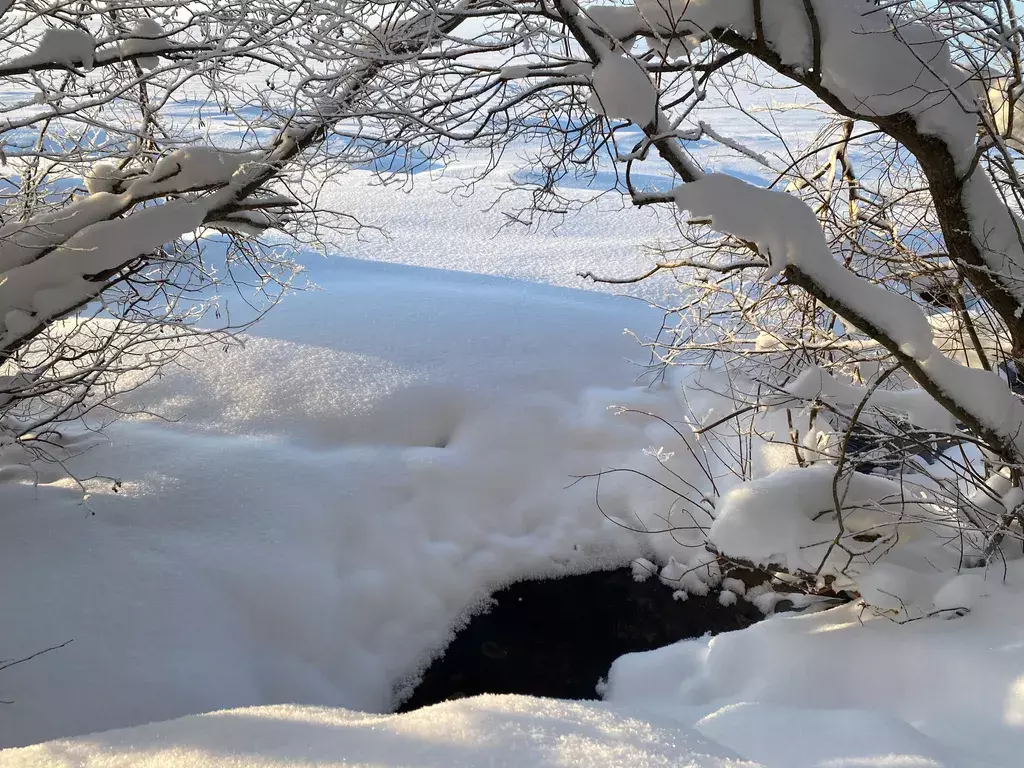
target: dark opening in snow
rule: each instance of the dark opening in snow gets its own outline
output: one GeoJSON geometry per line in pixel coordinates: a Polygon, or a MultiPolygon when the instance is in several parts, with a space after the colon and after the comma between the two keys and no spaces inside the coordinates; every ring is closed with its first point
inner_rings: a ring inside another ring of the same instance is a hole
{"type": "Polygon", "coordinates": [[[512,693],[568,699],[598,699],[595,685],[607,674],[614,659],[628,652],[649,650],[682,640],[746,627],[763,617],[759,610],[742,599],[728,607],[719,604],[717,592],[704,597],[691,596],[685,601],[673,600],[673,591],[654,578],[637,583],[629,568],[575,576],[517,583],[493,595],[496,603],[489,612],[474,617],[440,657],[431,664],[413,693],[397,710],[402,713],[450,699],[487,693],[512,693]]]}

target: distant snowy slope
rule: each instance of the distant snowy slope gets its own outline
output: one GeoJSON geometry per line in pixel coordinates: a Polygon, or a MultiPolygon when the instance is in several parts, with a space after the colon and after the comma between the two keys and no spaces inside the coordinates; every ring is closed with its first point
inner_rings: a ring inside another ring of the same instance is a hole
{"type": "MultiPolygon", "coordinates": [[[[618,192],[594,200],[596,191],[567,188],[560,191],[577,204],[594,201],[565,217],[542,216],[534,227],[513,222],[504,212],[524,196],[498,198],[509,185],[507,174],[514,172],[514,166],[475,186],[472,197],[444,193],[457,187],[458,165],[432,183],[421,173],[409,187],[398,184],[380,186],[372,173],[358,170],[329,181],[318,200],[324,207],[346,213],[365,225],[381,226],[381,232],[366,229],[359,240],[346,237],[330,241],[338,253],[363,259],[515,278],[549,284],[661,298],[676,285],[670,276],[627,286],[601,286],[582,280],[577,273],[590,271],[601,277],[630,277],[648,271],[659,257],[644,249],[663,238],[677,236],[671,210],[651,208],[636,209],[618,192]]],[[[309,261],[318,272],[324,266],[309,261]]]]}
{"type": "Polygon", "coordinates": [[[404,715],[377,716],[343,710],[300,706],[282,706],[225,711],[0,753],[0,766],[7,768],[296,768],[313,765],[340,768],[550,768],[574,766],[598,766],[630,768],[760,768],[719,745],[668,720],[639,716],[630,710],[593,702],[569,702],[510,696],[485,696],[449,702],[404,715]]]}

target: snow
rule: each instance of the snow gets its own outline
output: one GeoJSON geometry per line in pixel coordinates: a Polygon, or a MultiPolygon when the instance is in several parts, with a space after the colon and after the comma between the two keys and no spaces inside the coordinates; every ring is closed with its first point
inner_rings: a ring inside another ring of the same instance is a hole
{"type": "Polygon", "coordinates": [[[925,316],[911,299],[875,286],[860,278],[837,262],[829,251],[817,218],[809,206],[797,197],[782,191],[762,189],[735,177],[723,174],[709,174],[704,178],[679,186],[675,192],[677,204],[697,217],[709,217],[713,228],[754,243],[771,261],[771,272],[779,273],[788,265],[797,266],[842,299],[848,307],[864,309],[863,315],[893,338],[898,340],[906,353],[919,360],[927,357],[933,349],[932,330],[925,316]]]}
{"type": "MultiPolygon", "coordinates": [[[[980,116],[975,81],[951,62],[948,44],[938,31],[916,21],[896,23],[871,0],[839,0],[814,6],[820,32],[820,83],[855,114],[870,116],[912,115],[920,132],[940,138],[945,143],[958,173],[966,174],[974,160],[980,116]]],[[[977,167],[970,174],[962,194],[976,244],[991,271],[1012,295],[1024,300],[1024,250],[1018,238],[1019,224],[998,196],[983,168],[977,167]]],[[[694,46],[713,28],[729,28],[747,37],[753,37],[753,6],[744,0],[642,0],[636,7],[653,25],[684,32],[694,26],[699,31],[689,39],[694,46]]],[[[810,29],[803,3],[788,0],[765,3],[762,12],[766,36],[784,63],[805,70],[812,66],[810,29]]],[[[999,101],[993,100],[997,123],[1003,110],[999,101]]]]}
{"type": "Polygon", "coordinates": [[[647,580],[659,570],[655,564],[646,558],[636,558],[630,564],[633,577],[635,581],[642,582],[647,580]]]}
{"type": "Polygon", "coordinates": [[[630,120],[643,127],[654,121],[657,109],[657,93],[648,75],[636,60],[609,52],[603,56],[593,72],[592,83],[594,93],[589,105],[596,112],[610,117],[630,120]]]}
{"type": "MultiPolygon", "coordinates": [[[[964,171],[971,160],[978,117],[975,106],[973,88],[964,73],[952,64],[942,38],[925,25],[917,23],[902,23],[895,29],[887,12],[880,12],[872,0],[839,0],[813,6],[821,34],[821,85],[838,96],[847,107],[860,114],[886,116],[906,112],[914,116],[921,132],[941,137],[950,148],[958,168],[964,171]]],[[[745,0],[640,0],[636,9],[656,27],[683,32],[691,31],[694,44],[715,28],[730,29],[750,39],[754,34],[753,5],[745,0]]],[[[812,65],[812,49],[805,5],[797,0],[777,0],[762,7],[765,35],[784,63],[806,70],[812,65]]]]}
{"type": "Polygon", "coordinates": [[[65,241],[80,229],[114,215],[117,211],[118,199],[115,195],[98,191],[61,209],[48,211],[24,221],[12,221],[0,228],[0,272],[6,273],[10,270],[30,263],[47,250],[65,241]]]}
{"type": "Polygon", "coordinates": [[[955,421],[949,412],[939,404],[926,392],[920,388],[897,390],[875,389],[868,398],[868,387],[844,383],[817,366],[809,366],[786,387],[786,392],[800,398],[810,400],[818,399],[839,406],[845,406],[850,412],[866,399],[869,406],[888,408],[906,415],[913,424],[923,429],[950,433],[956,431],[955,421]]]}
{"type": "Polygon", "coordinates": [[[791,264],[810,277],[819,289],[837,302],[845,313],[867,320],[897,344],[901,352],[914,359],[933,384],[987,428],[1020,450],[1024,445],[1024,407],[998,375],[992,372],[970,368],[943,354],[935,345],[931,325],[919,307],[909,298],[872,283],[843,267],[831,254],[816,218],[809,206],[795,196],[780,191],[763,189],[724,174],[711,174],[677,188],[675,195],[678,206],[699,217],[709,217],[713,228],[753,243],[771,259],[771,272],[780,272],[791,264]]]}
{"type": "Polygon", "coordinates": [[[570,702],[511,696],[484,696],[448,702],[404,715],[378,716],[345,710],[291,705],[223,711],[78,739],[58,741],[0,754],[0,764],[7,768],[184,768],[201,765],[211,768],[284,768],[314,765],[357,768],[542,768],[568,766],[629,766],[633,768],[760,768],[668,718],[634,715],[630,709],[594,702],[570,702]]]}
{"type": "MultiPolygon", "coordinates": [[[[837,532],[834,519],[833,483],[836,477],[836,467],[829,464],[819,464],[810,467],[779,470],[766,477],[740,485],[725,495],[720,504],[708,538],[723,552],[761,564],[775,564],[795,570],[815,571],[837,532]]],[[[845,502],[844,524],[850,533],[869,531],[882,534],[899,516],[929,518],[928,512],[908,499],[900,485],[886,478],[851,473],[839,480],[838,493],[845,502]]],[[[849,557],[845,552],[833,551],[830,562],[831,567],[843,567],[849,557]]]]}
{"type": "Polygon", "coordinates": [[[606,699],[613,704],[643,707],[653,713],[669,715],[748,758],[774,768],[851,768],[862,766],[902,766],[950,768],[1017,765],[1024,742],[1024,624],[1018,619],[1024,600],[1020,587],[1006,589],[997,578],[988,582],[989,598],[978,601],[970,616],[944,621],[940,619],[900,624],[853,605],[802,616],[776,616],[742,631],[701,640],[684,641],[649,653],[631,654],[617,660],[608,676],[606,699]]]}
{"type": "MultiPolygon", "coordinates": [[[[131,181],[123,193],[113,194],[125,172],[105,162],[96,162],[84,180],[88,195],[64,207],[44,212],[25,221],[13,221],[0,229],[0,315],[14,319],[14,324],[0,324],[0,347],[13,348],[26,333],[69,312],[96,297],[96,275],[111,274],[138,257],[201,227],[209,211],[234,194],[238,174],[249,170],[265,156],[261,151],[229,152],[205,145],[179,148],[157,161],[150,170],[131,181]],[[202,198],[186,196],[159,204],[139,207],[139,203],[158,197],[195,191],[218,186],[218,194],[202,198]]],[[[252,226],[262,214],[247,216],[243,212],[235,226],[252,226]]]]}
{"type": "MultiPolygon", "coordinates": [[[[133,26],[130,39],[119,44],[119,50],[125,56],[135,55],[165,48],[167,44],[161,24],[155,19],[145,17],[139,19],[133,26]]],[[[145,69],[153,69],[159,65],[159,56],[143,56],[137,59],[140,66],[145,69]]]]}
{"type": "Polygon", "coordinates": [[[57,64],[69,67],[83,67],[87,69],[92,67],[96,42],[92,35],[83,29],[65,28],[50,28],[43,32],[34,51],[24,56],[12,59],[0,66],[0,74],[6,69],[18,69],[29,68],[47,64],[57,64]]]}
{"type": "Polygon", "coordinates": [[[582,9],[582,13],[592,26],[602,31],[614,39],[623,40],[628,36],[643,28],[645,19],[640,15],[638,7],[623,6],[589,6],[582,9]]]}
{"type": "MultiPolygon", "coordinates": [[[[0,521],[0,611],[22,619],[3,629],[3,657],[22,656],[72,637],[72,645],[0,674],[0,698],[16,701],[0,721],[0,745],[21,744],[229,707],[292,701],[382,711],[392,706],[392,686],[416,671],[447,643],[452,625],[489,590],[527,574],[558,574],[627,563],[648,552],[651,543],[603,517],[594,504],[592,483],[568,487],[574,475],[622,464],[649,444],[645,421],[617,415],[608,406],[627,404],[646,409],[666,394],[635,386],[637,346],[622,328],[657,324],[659,315],[638,302],[499,279],[340,259],[320,278],[325,290],[292,297],[231,352],[215,348],[124,398],[123,407],[147,407],[172,421],[140,417],[110,426],[107,438],[72,463],[81,475],[116,472],[124,482],[119,492],[98,484],[83,509],[79,492],[50,468],[7,466],[8,475],[31,483],[41,468],[41,485],[0,484],[5,513],[0,521]]],[[[661,497],[637,487],[621,500],[660,511],[661,497]]]]}
{"type": "MultiPolygon", "coordinates": [[[[658,313],[624,299],[453,272],[341,259],[318,274],[325,291],[294,296],[231,353],[214,349],[125,398],[125,406],[150,406],[173,420],[123,420],[74,464],[84,474],[116,467],[125,481],[118,494],[97,486],[83,508],[78,491],[51,470],[36,485],[6,482],[0,545],[0,607],[23,618],[4,629],[4,657],[18,657],[73,637],[68,647],[3,671],[0,744],[19,745],[201,712],[289,701],[307,705],[237,710],[0,753],[0,765],[235,765],[372,764],[515,765],[761,765],[771,768],[882,765],[1013,765],[1024,721],[1024,670],[1013,648],[1023,641],[1017,593],[980,574],[927,582],[936,607],[972,607],[966,619],[895,624],[856,607],[767,624],[618,661],[612,672],[607,705],[504,698],[462,701],[395,718],[336,709],[386,710],[394,684],[426,662],[484,590],[526,574],[566,573],[600,564],[669,565],[677,599],[707,592],[715,576],[698,551],[627,533],[596,512],[592,487],[567,487],[570,475],[641,460],[662,465],[648,448],[670,444],[656,429],[607,409],[617,403],[673,414],[673,389],[634,388],[636,346],[618,331],[658,321],[658,313]],[[949,667],[948,687],[934,672],[949,667]]],[[[612,492],[625,509],[664,513],[664,499],[634,484],[612,492]]],[[[743,584],[727,578],[717,600],[738,600],[743,584]]],[[[751,589],[749,598],[769,610],[781,595],[751,589]]],[[[763,498],[743,514],[783,514],[763,498]]],[[[856,478],[872,490],[887,488],[884,478],[856,478]]],[[[695,477],[675,451],[668,465],[695,477]]],[[[797,487],[785,476],[771,475],[776,486],[797,487]]],[[[744,535],[763,540],[757,524],[744,535]]]]}
{"type": "MultiPolygon", "coordinates": [[[[394,685],[406,685],[489,591],[524,575],[554,575],[610,565],[630,565],[636,579],[657,573],[678,601],[710,592],[725,606],[746,598],[767,612],[787,596],[722,576],[700,533],[633,534],[622,526],[661,528],[670,509],[710,526],[710,514],[645,485],[612,478],[601,488],[606,520],[595,506],[593,485],[569,485],[574,475],[615,467],[675,472],[706,489],[686,449],[702,446],[609,406],[628,405],[664,414],[681,428],[708,415],[680,407],[678,379],[650,388],[635,385],[640,351],[621,330],[656,331],[661,316],[640,303],[478,274],[578,287],[577,270],[630,275],[650,265],[636,247],[664,229],[656,214],[601,202],[564,221],[497,234],[499,185],[480,184],[473,198],[437,196],[441,181],[425,173],[411,190],[370,185],[370,174],[355,173],[325,190],[323,204],[388,227],[391,239],[343,240],[345,254],[384,263],[307,259],[324,291],[295,297],[229,351],[210,349],[122,400],[124,407],[156,410],[170,422],[139,415],[109,427],[104,441],[74,433],[68,442],[90,449],[70,465],[81,475],[116,472],[123,485],[92,484],[86,500],[59,467],[20,464],[7,453],[0,469],[0,613],[20,618],[5,624],[0,655],[14,659],[74,637],[66,647],[1,673],[0,747],[63,739],[0,754],[0,765],[504,765],[661,765],[850,768],[857,766],[1015,766],[1024,743],[1024,669],[1019,566],[951,575],[957,548],[935,550],[946,520],[915,497],[899,503],[918,521],[890,559],[848,570],[871,607],[857,604],[625,657],[611,670],[606,705],[491,696],[401,716],[370,715],[394,704],[394,685]],[[78,735],[213,710],[218,713],[84,737],[78,735]]],[[[0,229],[0,265],[5,279],[26,277],[0,290],[8,336],[74,300],[86,270],[195,225],[188,198],[156,215],[106,223],[128,200],[221,184],[258,157],[193,146],[166,155],[123,196],[112,194],[114,173],[98,164],[85,181],[89,194],[61,212],[0,229]],[[43,268],[20,273],[39,253],[60,245],[43,268]],[[111,254],[92,247],[100,236],[117,244],[111,254]]],[[[801,201],[714,174],[679,191],[679,205],[763,246],[776,269],[797,264],[895,333],[906,350],[988,420],[1009,430],[1021,421],[1002,384],[940,356],[942,330],[893,293],[884,301],[841,270],[801,201]]],[[[836,530],[830,515],[835,467],[784,468],[743,484],[713,466],[721,490],[711,543],[738,556],[814,569],[836,530]]],[[[644,124],[655,115],[650,79],[632,59],[608,55],[593,75],[607,113],[644,124]]],[[[845,477],[850,530],[890,531],[898,485],[884,477],[845,477]]],[[[801,2],[764,3],[766,35],[789,62],[806,67],[811,57],[801,2]]],[[[872,400],[931,428],[951,425],[922,392],[881,390],[872,400]]],[[[690,0],[685,12],[704,24],[751,28],[747,0],[690,0]]],[[[847,407],[863,397],[861,389],[810,371],[791,389],[847,407]]],[[[916,103],[918,124],[953,138],[966,124],[931,94],[916,103]]],[[[626,30],[634,14],[627,8],[591,9],[596,24],[626,30]]],[[[167,43],[141,24],[124,45],[137,52],[167,43]]],[[[447,181],[473,177],[471,156],[444,169],[447,181]]],[[[820,5],[826,26],[859,3],[820,5]]],[[[670,277],[630,289],[660,300],[670,277]]],[[[994,506],[1020,492],[993,477],[994,506]]],[[[900,89],[888,89],[874,110],[899,107],[900,89]]],[[[921,67],[884,71],[900,85],[921,67]]],[[[567,199],[580,204],[592,190],[561,188],[567,199]]],[[[824,64],[843,52],[843,39],[833,37],[824,64]]],[[[830,81],[852,99],[863,84],[830,81]]]]}
{"type": "Polygon", "coordinates": [[[115,164],[105,161],[98,161],[92,165],[89,172],[84,179],[87,191],[90,195],[100,192],[113,193],[117,185],[123,178],[124,174],[115,164]]]}
{"type": "Polygon", "coordinates": [[[694,38],[698,39],[715,28],[733,28],[739,33],[753,36],[753,19],[750,5],[744,0],[684,0],[684,2],[665,2],[661,0],[641,0],[634,4],[642,18],[655,28],[680,31],[691,29],[695,30],[694,38]]]}
{"type": "Polygon", "coordinates": [[[178,149],[161,158],[147,175],[131,183],[126,193],[137,199],[160,194],[175,193],[223,184],[247,165],[255,163],[264,158],[264,153],[258,151],[231,153],[210,146],[192,146],[178,149]]]}
{"type": "MultiPolygon", "coordinates": [[[[99,222],[84,228],[44,258],[4,272],[0,290],[0,306],[7,316],[11,310],[21,310],[39,318],[37,325],[46,319],[59,316],[94,296],[95,285],[88,277],[117,267],[200,226],[206,211],[204,203],[183,199],[139,211],[126,218],[99,222]]],[[[7,347],[17,341],[25,332],[25,323],[19,321],[14,328],[5,325],[0,328],[0,347],[7,347]]],[[[99,193],[108,198],[113,197],[107,193],[99,193]]]]}

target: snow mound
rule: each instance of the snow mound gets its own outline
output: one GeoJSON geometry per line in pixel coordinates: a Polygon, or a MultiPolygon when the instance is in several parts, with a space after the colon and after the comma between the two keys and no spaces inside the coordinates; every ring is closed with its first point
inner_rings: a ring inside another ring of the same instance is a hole
{"type": "MultiPolygon", "coordinates": [[[[621,657],[611,666],[604,697],[614,705],[641,706],[654,713],[670,715],[747,758],[781,768],[850,768],[868,766],[912,766],[916,768],[950,768],[1018,765],[1024,739],[1024,624],[1021,619],[1024,596],[1019,588],[992,589],[992,597],[979,601],[969,616],[950,621],[893,622],[853,604],[809,615],[773,617],[746,629],[621,657]]],[[[1019,562],[1007,575],[1011,584],[1021,584],[1019,562]]]]}
{"type": "Polygon", "coordinates": [[[0,766],[7,768],[185,768],[297,768],[308,765],[439,768],[540,768],[548,766],[628,766],[632,768],[757,768],[756,764],[742,760],[728,750],[670,721],[640,718],[623,709],[595,702],[570,702],[514,696],[483,696],[445,703],[404,715],[376,716],[347,710],[289,705],[224,711],[70,740],[63,740],[0,753],[0,766]]]}
{"type": "MultiPolygon", "coordinates": [[[[638,460],[658,468],[658,460],[644,455],[649,419],[616,415],[613,404],[653,410],[672,394],[634,384],[639,369],[624,359],[638,348],[621,328],[655,326],[659,315],[636,302],[522,283],[342,260],[324,292],[291,297],[238,348],[201,350],[181,368],[124,397],[125,407],[148,407],[173,420],[126,419],[107,429],[106,440],[73,462],[80,476],[117,473],[122,487],[97,486],[83,507],[80,491],[68,482],[0,484],[0,615],[20,616],[3,630],[0,657],[20,658],[73,637],[71,645],[0,674],[0,699],[14,701],[0,717],[0,746],[11,746],[226,708],[293,702],[385,712],[393,705],[393,687],[426,665],[450,640],[452,628],[485,594],[514,580],[624,565],[648,551],[651,541],[603,517],[595,504],[594,483],[573,483],[573,477],[638,460]]],[[[656,487],[608,483],[601,500],[611,514],[667,507],[656,487]]]]}

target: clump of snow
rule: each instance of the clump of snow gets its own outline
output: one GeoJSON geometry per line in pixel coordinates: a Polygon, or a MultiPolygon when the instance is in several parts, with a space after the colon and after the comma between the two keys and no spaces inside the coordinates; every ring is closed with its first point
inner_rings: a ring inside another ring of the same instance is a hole
{"type": "Polygon", "coordinates": [[[5,273],[14,268],[29,264],[41,253],[63,242],[84,227],[115,215],[119,209],[120,197],[107,193],[97,192],[60,209],[47,211],[24,221],[12,221],[0,228],[0,272],[5,273]]]}
{"type": "Polygon", "coordinates": [[[665,585],[687,593],[702,596],[708,594],[709,588],[708,582],[700,577],[701,568],[694,566],[685,561],[681,562],[673,555],[659,573],[659,577],[665,585]]]}
{"type": "MultiPolygon", "coordinates": [[[[166,46],[166,41],[163,37],[164,31],[160,23],[155,19],[147,17],[142,17],[133,26],[130,39],[119,44],[119,49],[123,56],[134,55],[160,49],[166,46]]],[[[159,64],[159,56],[143,56],[137,59],[140,66],[145,69],[155,69],[159,64]]]]}
{"type": "MultiPolygon", "coordinates": [[[[87,277],[121,266],[140,254],[162,245],[200,226],[205,213],[204,205],[193,200],[183,199],[144,209],[125,218],[99,222],[84,228],[44,258],[4,272],[0,288],[0,308],[7,317],[11,309],[21,310],[39,318],[39,323],[65,313],[95,295],[95,284],[87,277]]],[[[0,345],[5,347],[17,341],[24,331],[24,323],[16,323],[16,328],[0,326],[0,345]]],[[[108,193],[99,193],[91,197],[113,198],[108,193]]]]}
{"type": "Polygon", "coordinates": [[[770,585],[764,584],[748,591],[745,597],[752,604],[765,615],[769,615],[773,613],[777,605],[781,600],[786,599],[785,595],[772,589],[770,585]]]}
{"type": "Polygon", "coordinates": [[[744,0],[685,0],[681,2],[660,0],[637,0],[634,5],[641,18],[656,30],[671,32],[687,32],[688,44],[691,48],[715,28],[733,28],[742,34],[753,35],[753,19],[749,3],[744,0]]]}
{"type": "Polygon", "coordinates": [[[938,611],[949,611],[961,609],[969,610],[975,607],[981,599],[993,591],[993,583],[998,583],[994,578],[990,582],[991,575],[984,572],[978,573],[967,572],[958,574],[954,576],[940,588],[933,598],[933,604],[938,611]]]}
{"type": "MultiPolygon", "coordinates": [[[[839,530],[836,522],[833,486],[836,482],[836,467],[827,463],[803,468],[784,469],[763,478],[738,485],[723,497],[709,535],[710,541],[724,553],[762,565],[776,564],[791,570],[815,571],[839,530]]],[[[848,536],[864,533],[883,535],[894,533],[896,522],[909,519],[928,520],[934,517],[925,506],[914,502],[899,484],[889,479],[849,472],[838,480],[837,493],[843,501],[843,522],[848,536]]],[[[846,568],[850,556],[846,552],[834,550],[824,572],[835,573],[846,568]]],[[[901,530],[901,536],[914,537],[914,532],[908,527],[901,530]]]]}
{"type": "Polygon", "coordinates": [[[593,26],[613,39],[628,42],[627,38],[635,35],[644,28],[646,20],[642,17],[640,7],[622,6],[609,6],[588,6],[583,9],[583,13],[593,26]]]}
{"type": "Polygon", "coordinates": [[[111,193],[115,191],[117,185],[124,177],[125,173],[113,163],[105,161],[98,161],[92,165],[84,180],[87,192],[91,194],[102,192],[111,193]]]}
{"type": "Polygon", "coordinates": [[[229,183],[234,175],[251,163],[259,162],[265,155],[261,152],[228,152],[211,146],[191,146],[178,149],[163,157],[156,163],[150,173],[132,182],[126,193],[136,198],[159,194],[176,193],[229,183]]]}
{"type": "Polygon", "coordinates": [[[738,595],[742,596],[746,594],[746,586],[744,582],[735,578],[727,577],[722,580],[721,585],[723,590],[728,590],[738,595]]]}
{"type": "Polygon", "coordinates": [[[631,571],[634,580],[638,582],[644,582],[659,571],[658,567],[652,562],[645,558],[636,558],[631,563],[631,571]]]}
{"type": "Polygon", "coordinates": [[[924,613],[925,607],[930,607],[934,590],[935,574],[922,573],[892,562],[883,561],[875,564],[857,579],[857,588],[863,600],[876,609],[901,618],[918,618],[924,613]]]}
{"type": "Polygon", "coordinates": [[[788,265],[794,265],[811,275],[852,306],[869,308],[871,321],[901,343],[906,352],[917,359],[927,357],[933,349],[931,328],[919,307],[910,299],[875,286],[853,274],[834,259],[826,243],[817,218],[809,206],[794,195],[775,190],[766,190],[726,174],[708,174],[703,178],[676,188],[676,200],[679,207],[699,217],[709,217],[713,228],[756,244],[761,252],[770,258],[772,272],[779,273],[788,265]]]}
{"type": "MultiPolygon", "coordinates": [[[[887,390],[878,388],[873,391],[867,401],[869,405],[887,408],[904,413],[913,424],[923,429],[941,432],[955,432],[956,422],[952,415],[923,389],[887,390]]],[[[817,399],[848,408],[854,408],[864,401],[868,393],[867,387],[843,383],[826,371],[817,366],[810,366],[785,388],[786,392],[802,399],[811,400],[817,399]]]]}
{"type": "Polygon", "coordinates": [[[736,593],[726,589],[725,589],[720,592],[718,600],[721,605],[726,606],[731,606],[736,604],[738,597],[736,593]]]}
{"type": "Polygon", "coordinates": [[[631,57],[606,53],[594,69],[592,78],[593,94],[589,104],[595,112],[610,117],[630,120],[643,127],[654,121],[657,110],[657,93],[647,73],[637,61],[631,57]]]}
{"type": "Polygon", "coordinates": [[[45,30],[40,38],[35,50],[31,53],[11,60],[0,66],[0,72],[6,68],[29,68],[49,64],[55,64],[71,67],[92,68],[94,59],[95,39],[87,30],[72,28],[51,28],[45,30]]]}

